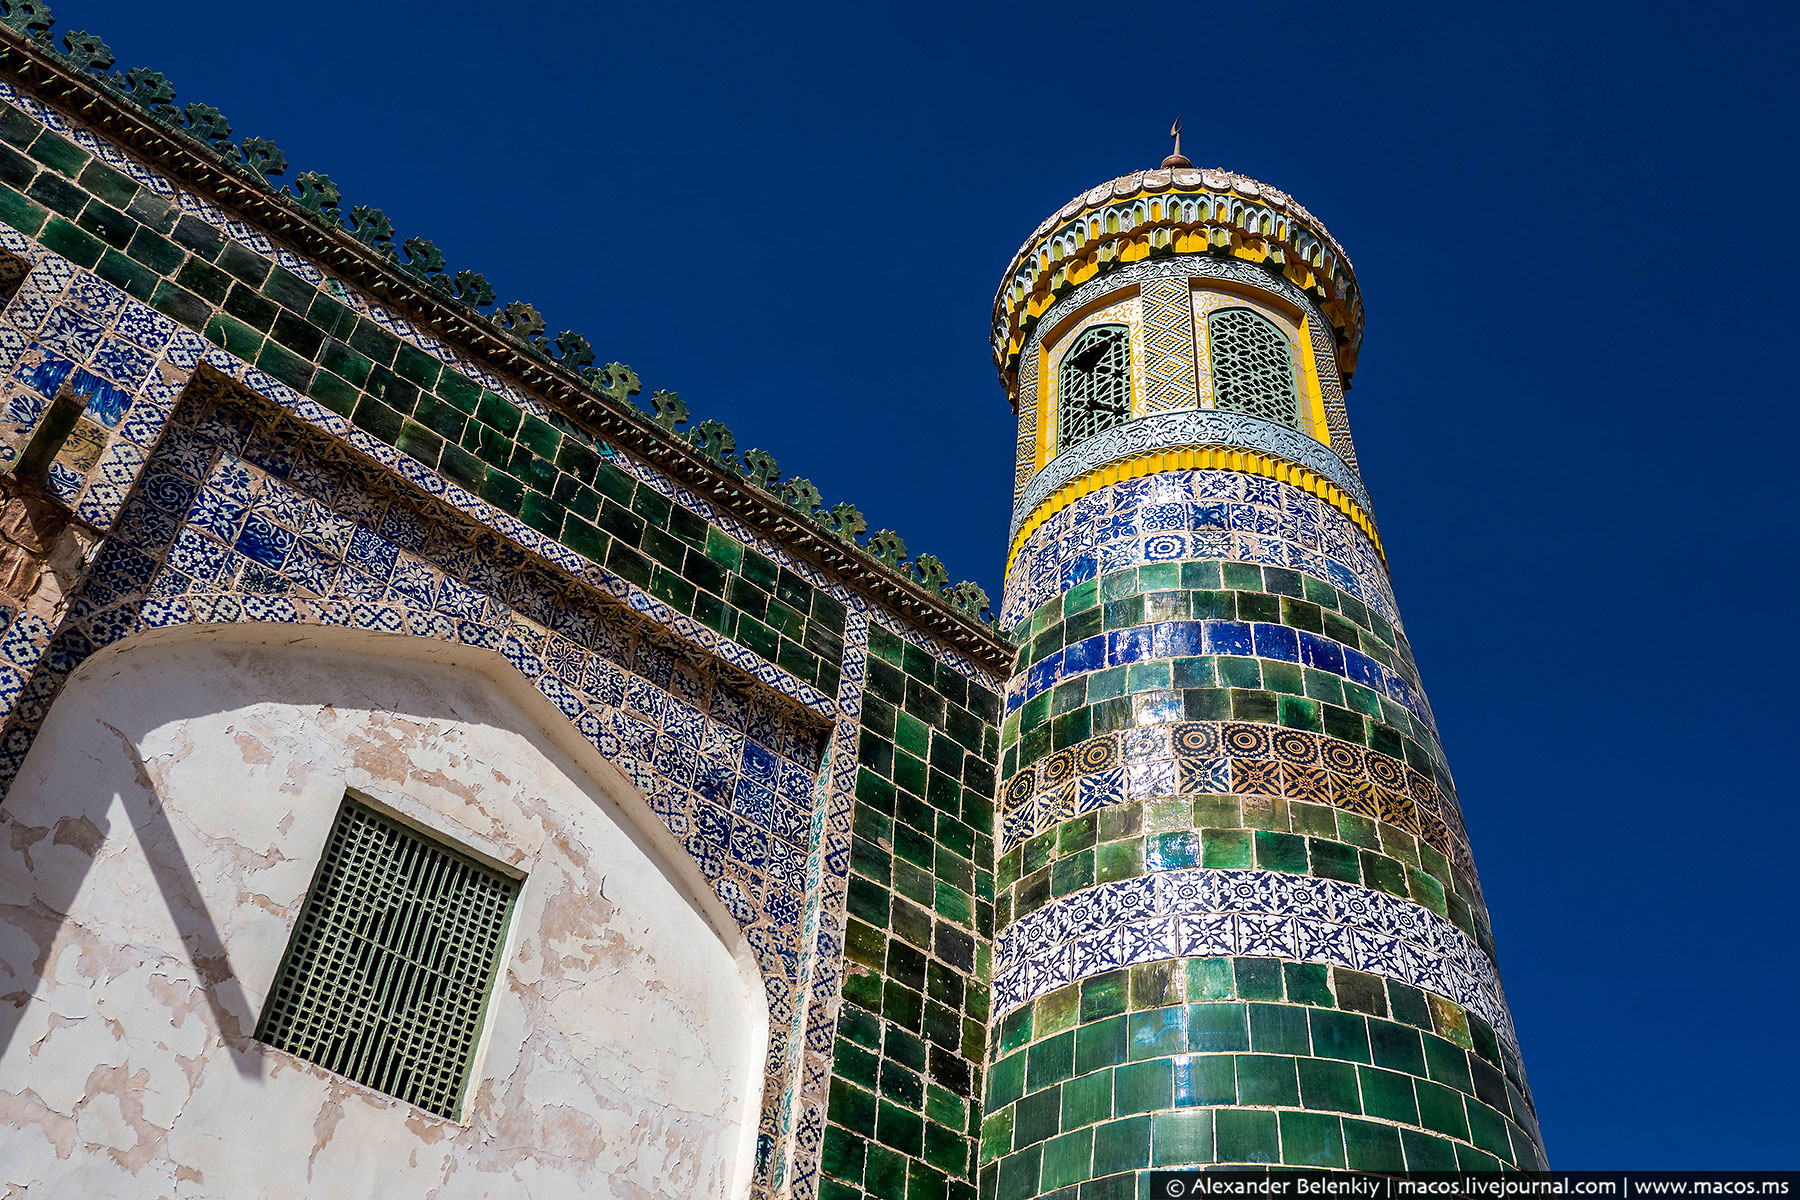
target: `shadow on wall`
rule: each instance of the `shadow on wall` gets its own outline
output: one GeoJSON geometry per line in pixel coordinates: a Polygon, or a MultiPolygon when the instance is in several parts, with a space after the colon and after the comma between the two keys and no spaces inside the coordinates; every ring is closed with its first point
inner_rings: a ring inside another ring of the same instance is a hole
{"type": "MultiPolygon", "coordinates": [[[[173,688],[166,706],[139,715],[126,729],[103,723],[107,741],[89,748],[102,786],[64,791],[56,783],[59,764],[46,760],[55,723],[81,716],[53,707],[12,789],[16,797],[30,780],[42,780],[41,794],[55,805],[55,814],[16,813],[12,799],[0,803],[0,836],[8,840],[11,861],[0,866],[0,923],[19,931],[9,938],[0,930],[0,1058],[4,1059],[46,973],[54,971],[59,935],[108,838],[119,805],[149,866],[161,899],[199,978],[215,1030],[239,1074],[261,1076],[266,1049],[254,1036],[259,1015],[233,968],[218,922],[207,906],[192,864],[183,850],[140,747],[154,730],[213,713],[211,707],[182,706],[183,692],[173,688]],[[21,935],[32,943],[29,978],[18,974],[21,935]]],[[[217,624],[153,631],[117,643],[82,664],[68,679],[57,703],[90,688],[104,688],[120,657],[148,647],[179,649],[179,643],[278,645],[423,661],[478,674],[532,718],[516,729],[548,762],[569,764],[571,778],[590,777],[596,786],[585,789],[635,849],[677,885],[695,913],[735,955],[758,1001],[763,989],[744,936],[674,836],[649,818],[648,801],[630,813],[613,797],[642,797],[633,783],[609,764],[499,653],[407,636],[349,629],[217,624]]],[[[463,720],[448,696],[422,696],[396,716],[426,721],[463,720]]],[[[257,700],[299,706],[326,704],[340,697],[297,693],[290,677],[283,676],[257,700]]]]}

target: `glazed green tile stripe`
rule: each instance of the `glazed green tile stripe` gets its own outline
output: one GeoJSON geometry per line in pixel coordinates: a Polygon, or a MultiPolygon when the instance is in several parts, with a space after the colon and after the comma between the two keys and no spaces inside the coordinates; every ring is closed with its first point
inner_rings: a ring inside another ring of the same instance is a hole
{"type": "Polygon", "coordinates": [[[849,1188],[878,1192],[910,1182],[924,1194],[971,1198],[990,995],[985,983],[992,914],[992,812],[999,700],[877,624],[871,626],[862,716],[845,934],[845,969],[829,1093],[821,1197],[849,1188]]]}
{"type": "MultiPolygon", "coordinates": [[[[988,1058],[989,1064],[1082,1024],[1106,1020],[1123,1013],[1222,1001],[1285,1002],[1367,1016],[1375,1065],[1425,1075],[1415,1056],[1393,1048],[1415,1044],[1419,1032],[1471,1051],[1501,1073],[1528,1103],[1508,1109],[1524,1120],[1533,1116],[1521,1062],[1488,1023],[1451,1001],[1400,981],[1342,967],[1258,957],[1218,956],[1154,962],[1109,972],[1060,988],[996,1021],[988,1058]]],[[[1252,1048],[1204,1042],[1190,1035],[1189,1050],[1217,1051],[1252,1048]]],[[[1299,1052],[1326,1055],[1322,1049],[1299,1052]]]]}
{"type": "Polygon", "coordinates": [[[536,416],[399,337],[348,304],[334,279],[316,286],[71,144],[17,109],[0,103],[0,219],[334,412],[523,523],[636,584],[684,615],[745,646],[827,694],[835,692],[843,625],[842,606],[616,466],[612,449],[557,413],[536,416]],[[69,147],[64,158],[33,151],[51,142],[69,147]]]}
{"type": "Polygon", "coordinates": [[[1059,650],[1097,634],[1167,621],[1218,620],[1284,624],[1294,629],[1323,635],[1364,654],[1420,687],[1418,672],[1403,634],[1352,596],[1307,573],[1293,569],[1245,563],[1205,560],[1148,564],[1122,569],[1079,585],[1037,610],[1029,626],[1014,632],[1023,642],[1014,670],[1020,674],[1059,650]]]}
{"type": "Polygon", "coordinates": [[[1483,1021],[1449,1002],[1400,983],[1338,968],[1254,958],[1208,958],[1148,963],[1062,989],[998,1022],[987,1089],[981,1153],[985,1163],[1092,1125],[1143,1114],[1202,1106],[1286,1107],[1347,1114],[1449,1135],[1494,1154],[1507,1165],[1537,1165],[1538,1126],[1515,1056],[1483,1021]]]}
{"type": "Polygon", "coordinates": [[[986,1118],[981,1145],[984,1164],[999,1161],[1002,1178],[1011,1165],[1027,1171],[1041,1152],[1042,1177],[1021,1182],[1048,1190],[1135,1169],[1192,1165],[1270,1163],[1369,1170],[1433,1169],[1542,1170],[1544,1165],[1526,1128],[1489,1104],[1406,1074],[1333,1059],[1256,1053],[1179,1055],[1147,1059],[1077,1075],[1030,1094],[986,1118]],[[1436,1142],[1410,1157],[1400,1154],[1406,1134],[1436,1142]],[[1245,1139],[1243,1119],[1254,1117],[1247,1128],[1266,1128],[1265,1138],[1245,1139]],[[1223,1140],[1213,1141],[1215,1112],[1223,1140]]]}
{"type": "Polygon", "coordinates": [[[1338,807],[1405,828],[1472,872],[1472,857],[1455,795],[1399,759],[1344,740],[1293,729],[1248,723],[1182,722],[1092,738],[1021,769],[1005,782],[997,805],[1003,851],[1063,820],[1127,801],[1175,795],[1216,794],[1258,794],[1338,807]]]}
{"type": "Polygon", "coordinates": [[[1226,870],[1258,868],[1353,884],[1416,903],[1449,920],[1493,959],[1492,925],[1472,877],[1461,874],[1438,852],[1398,827],[1315,805],[1258,802],[1255,798],[1204,797],[1191,801],[1180,798],[1135,803],[1077,817],[1010,850],[998,860],[995,878],[995,929],[1003,930],[1056,900],[1095,885],[1122,882],[1165,871],[1204,867],[1226,870]]]}

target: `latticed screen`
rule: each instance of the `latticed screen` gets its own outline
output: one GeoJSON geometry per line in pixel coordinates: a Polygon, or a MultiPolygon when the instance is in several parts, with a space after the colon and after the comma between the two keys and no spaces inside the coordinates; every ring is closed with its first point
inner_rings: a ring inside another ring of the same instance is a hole
{"type": "Polygon", "coordinates": [[[263,1014],[258,1039],[444,1117],[456,1114],[519,882],[476,863],[351,798],[346,797],[263,1014]]]}
{"type": "Polygon", "coordinates": [[[1300,429],[1299,400],[1289,342],[1284,333],[1267,319],[1243,307],[1217,310],[1207,318],[1216,408],[1244,413],[1300,429]]]}
{"type": "Polygon", "coordinates": [[[1129,419],[1131,406],[1131,365],[1128,327],[1123,325],[1096,325],[1079,334],[1064,355],[1059,366],[1058,449],[1066,448],[1129,419]]]}

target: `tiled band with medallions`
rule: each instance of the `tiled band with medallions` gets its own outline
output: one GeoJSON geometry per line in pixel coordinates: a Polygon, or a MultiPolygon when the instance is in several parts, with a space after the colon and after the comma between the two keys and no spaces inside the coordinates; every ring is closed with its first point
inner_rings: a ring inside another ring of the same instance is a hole
{"type": "Polygon", "coordinates": [[[1401,828],[1424,841],[1466,872],[1474,869],[1459,806],[1450,792],[1403,760],[1340,738],[1260,723],[1183,721],[1178,723],[1095,736],[1009,776],[997,805],[1001,853],[1071,818],[1131,800],[1200,795],[1270,795],[1304,803],[1329,805],[1401,828]]]}

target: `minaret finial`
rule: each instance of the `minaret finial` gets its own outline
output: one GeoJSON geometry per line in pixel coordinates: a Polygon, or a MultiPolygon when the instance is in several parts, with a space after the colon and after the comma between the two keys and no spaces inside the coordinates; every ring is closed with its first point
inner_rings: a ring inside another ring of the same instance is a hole
{"type": "Polygon", "coordinates": [[[1163,160],[1161,167],[1165,169],[1182,168],[1189,168],[1193,164],[1181,152],[1180,136],[1182,128],[1181,118],[1177,114],[1170,131],[1170,135],[1174,140],[1173,153],[1163,160]]]}

